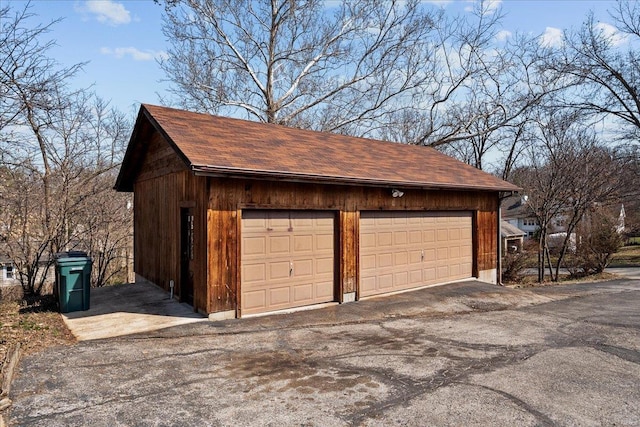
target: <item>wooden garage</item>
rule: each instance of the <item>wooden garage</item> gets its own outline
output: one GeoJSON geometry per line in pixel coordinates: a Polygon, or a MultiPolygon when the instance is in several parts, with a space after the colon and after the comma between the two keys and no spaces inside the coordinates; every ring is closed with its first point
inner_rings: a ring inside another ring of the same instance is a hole
{"type": "Polygon", "coordinates": [[[353,301],[361,298],[473,278],[495,283],[498,248],[498,210],[500,194],[518,191],[517,187],[426,147],[399,144],[220,117],[149,105],[142,105],[115,187],[119,191],[134,192],[134,235],[136,280],[147,280],[169,291],[173,284],[174,295],[215,320],[323,304],[353,301]]]}

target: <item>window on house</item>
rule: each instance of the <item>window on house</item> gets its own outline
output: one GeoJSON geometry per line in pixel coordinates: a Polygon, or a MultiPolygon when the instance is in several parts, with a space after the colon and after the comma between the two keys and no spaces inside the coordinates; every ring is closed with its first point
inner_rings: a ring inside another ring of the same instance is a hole
{"type": "Polygon", "coordinates": [[[536,226],[537,224],[537,223],[536,219],[532,218],[526,218],[525,220],[524,218],[523,224],[526,226],[536,226]]]}
{"type": "Polygon", "coordinates": [[[13,267],[12,265],[7,265],[5,268],[5,275],[7,279],[12,279],[14,278],[14,274],[13,267]]]}

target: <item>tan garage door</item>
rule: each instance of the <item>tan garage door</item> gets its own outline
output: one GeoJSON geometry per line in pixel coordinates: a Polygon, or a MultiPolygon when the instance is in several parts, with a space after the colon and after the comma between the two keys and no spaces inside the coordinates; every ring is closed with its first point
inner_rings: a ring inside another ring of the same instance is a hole
{"type": "Polygon", "coordinates": [[[334,214],[330,212],[304,211],[260,211],[248,210],[242,212],[241,273],[241,301],[242,315],[252,314],[334,301],[334,214]]]}
{"type": "Polygon", "coordinates": [[[413,288],[431,284],[442,283],[472,277],[472,227],[471,212],[363,212],[361,216],[360,229],[360,296],[367,296],[413,288]]]}

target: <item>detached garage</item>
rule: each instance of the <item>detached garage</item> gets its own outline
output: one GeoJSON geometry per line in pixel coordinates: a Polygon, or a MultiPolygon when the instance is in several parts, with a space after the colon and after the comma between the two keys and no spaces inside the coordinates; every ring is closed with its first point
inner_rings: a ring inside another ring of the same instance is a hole
{"type": "Polygon", "coordinates": [[[498,242],[498,210],[500,193],[518,191],[515,186],[426,147],[378,141],[220,117],[143,104],[140,110],[115,188],[119,191],[134,192],[134,234],[136,279],[149,281],[167,290],[173,286],[175,295],[212,319],[231,318],[328,303],[354,301],[361,298],[473,278],[496,282],[498,242]]]}

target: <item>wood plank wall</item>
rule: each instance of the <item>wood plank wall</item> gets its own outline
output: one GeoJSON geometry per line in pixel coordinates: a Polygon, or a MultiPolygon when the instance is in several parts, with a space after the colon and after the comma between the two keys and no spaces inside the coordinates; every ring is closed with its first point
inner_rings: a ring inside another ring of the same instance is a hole
{"type": "Polygon", "coordinates": [[[339,266],[338,295],[356,291],[358,280],[358,246],[359,212],[365,210],[469,210],[477,212],[474,233],[476,237],[475,250],[477,261],[474,271],[496,268],[496,239],[497,234],[496,211],[498,204],[497,193],[453,191],[402,190],[405,194],[400,198],[392,198],[390,188],[343,186],[235,179],[209,178],[208,223],[209,238],[208,271],[209,296],[207,312],[235,310],[239,294],[240,221],[242,209],[307,209],[336,211],[339,232],[338,247],[339,266]]]}
{"type": "Polygon", "coordinates": [[[240,230],[242,209],[306,209],[335,211],[337,228],[337,271],[336,296],[341,299],[343,293],[357,292],[359,277],[359,228],[360,210],[474,210],[474,272],[496,268],[497,234],[497,193],[478,192],[409,190],[400,188],[405,194],[400,198],[392,198],[390,188],[327,185],[243,179],[228,179],[194,176],[165,140],[156,133],[149,136],[143,163],[134,185],[134,206],[135,272],[169,291],[169,280],[174,280],[176,296],[181,296],[180,269],[180,207],[193,207],[195,217],[194,308],[205,313],[234,310],[239,306],[240,260],[240,230]]]}
{"type": "Polygon", "coordinates": [[[204,312],[207,308],[207,243],[206,222],[207,191],[206,178],[194,176],[168,145],[156,133],[148,142],[147,153],[134,187],[134,270],[138,274],[168,291],[170,279],[174,281],[176,296],[181,296],[180,211],[181,207],[193,207],[195,236],[194,245],[194,307],[204,312]]]}
{"type": "Polygon", "coordinates": [[[497,224],[497,211],[477,211],[477,224],[474,233],[477,237],[477,243],[475,247],[477,263],[477,271],[475,272],[494,269],[497,267],[497,241],[498,237],[497,224]]]}

